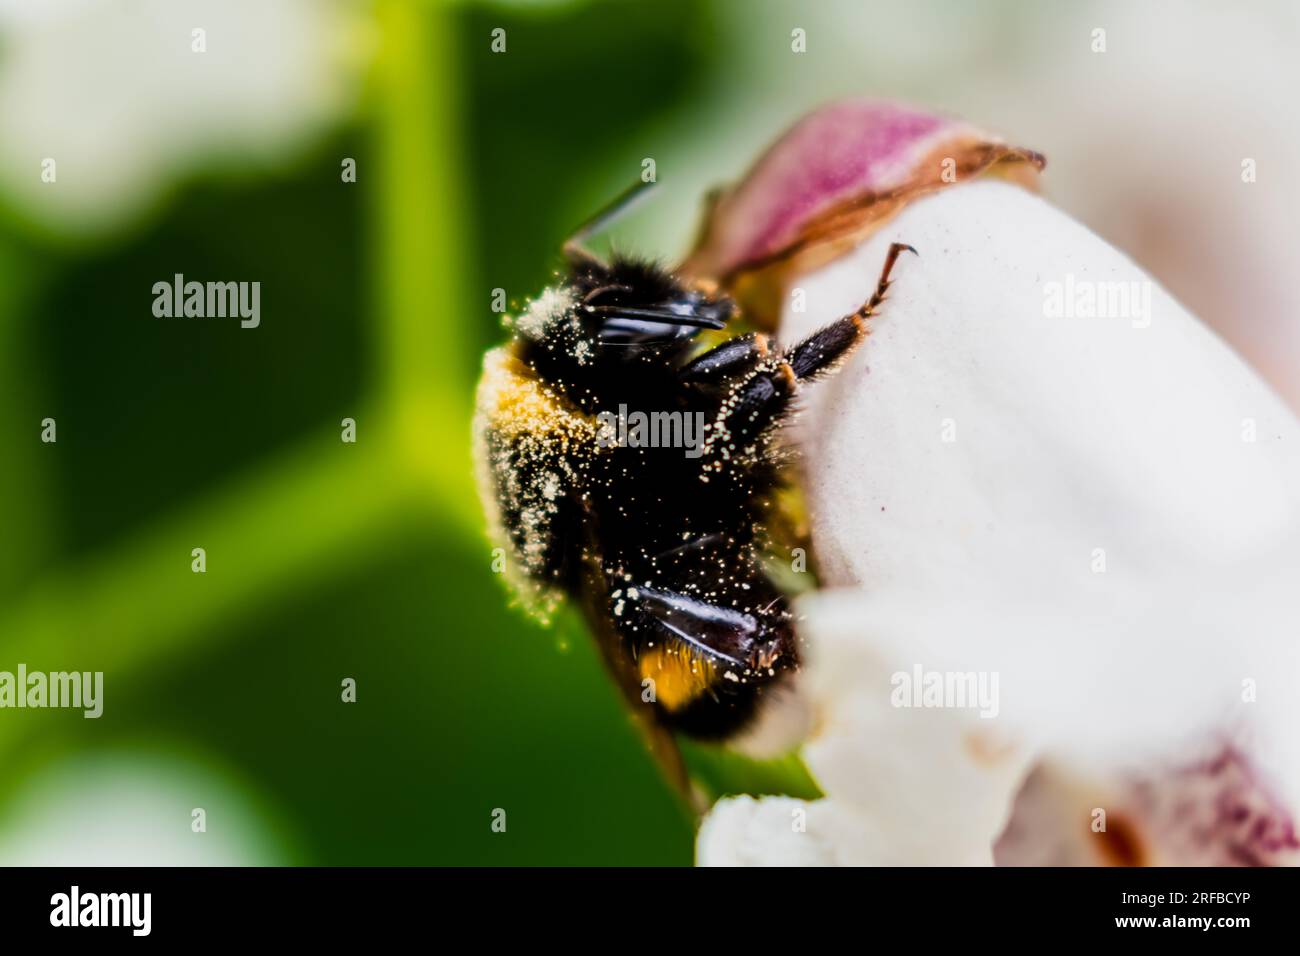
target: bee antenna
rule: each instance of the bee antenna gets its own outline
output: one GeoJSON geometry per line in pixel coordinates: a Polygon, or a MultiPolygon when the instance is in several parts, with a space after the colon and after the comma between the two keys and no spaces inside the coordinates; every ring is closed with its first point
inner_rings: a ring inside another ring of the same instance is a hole
{"type": "Polygon", "coordinates": [[[626,212],[642,197],[655,187],[656,182],[638,179],[633,185],[626,189],[593,216],[580,225],[563,244],[562,250],[567,260],[575,265],[588,264],[604,265],[603,261],[585,246],[585,240],[595,233],[608,226],[626,212]]]}

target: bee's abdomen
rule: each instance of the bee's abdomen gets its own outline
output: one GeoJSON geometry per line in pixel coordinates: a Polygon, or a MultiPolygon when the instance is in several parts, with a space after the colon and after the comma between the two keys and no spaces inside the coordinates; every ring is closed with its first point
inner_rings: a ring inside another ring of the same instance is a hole
{"type": "MultiPolygon", "coordinates": [[[[761,562],[758,526],[763,508],[756,488],[732,488],[724,494],[687,486],[663,509],[646,509],[637,521],[617,522],[611,514],[605,524],[623,529],[604,536],[610,549],[606,561],[611,616],[637,669],[639,679],[655,689],[656,703],[667,725],[701,738],[726,738],[751,722],[767,689],[800,666],[797,641],[785,596],[768,577],[761,562]]],[[[643,490],[649,481],[647,468],[635,484],[643,490]]]]}

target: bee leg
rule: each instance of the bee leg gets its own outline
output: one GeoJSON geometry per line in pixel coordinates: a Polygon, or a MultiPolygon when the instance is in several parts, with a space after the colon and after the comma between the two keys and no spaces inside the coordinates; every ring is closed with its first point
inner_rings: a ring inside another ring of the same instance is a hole
{"type": "Polygon", "coordinates": [[[867,329],[866,320],[873,315],[883,300],[890,285],[890,274],[899,255],[904,251],[917,252],[911,246],[894,242],[890,247],[876,288],[869,300],[855,312],[833,322],[819,330],[789,350],[786,358],[798,379],[812,378],[829,369],[865,336],[867,329]]]}
{"type": "Polygon", "coordinates": [[[748,333],[730,339],[690,361],[678,371],[678,377],[683,383],[698,384],[721,383],[735,377],[739,373],[750,371],[771,354],[771,347],[767,336],[760,333],[748,333]]]}
{"type": "Polygon", "coordinates": [[[779,422],[784,412],[788,409],[798,383],[796,374],[788,361],[780,360],[760,368],[727,393],[723,400],[713,431],[706,443],[705,453],[716,452],[719,446],[729,449],[741,450],[754,443],[766,432],[779,422]]]}
{"type": "Polygon", "coordinates": [[[780,422],[801,382],[813,378],[829,369],[859,342],[866,332],[866,319],[875,313],[887,293],[891,272],[898,257],[904,251],[916,251],[907,245],[896,242],[890,247],[876,288],[869,300],[857,311],[825,326],[786,352],[764,358],[757,356],[757,337],[747,350],[743,345],[745,337],[731,340],[697,359],[687,368],[708,360],[706,367],[727,369],[733,376],[750,362],[754,370],[731,388],[723,398],[714,430],[706,444],[705,453],[718,453],[720,448],[742,450],[756,442],[767,432],[780,422]]]}
{"type": "MultiPolygon", "coordinates": [[[[597,561],[589,557],[583,564],[581,572],[585,581],[579,592],[587,621],[592,622],[592,630],[606,667],[627,701],[631,717],[648,751],[689,812],[700,815],[708,808],[699,802],[675,736],[660,718],[656,707],[645,707],[644,686],[636,661],[625,652],[622,639],[608,608],[608,582],[597,561]]],[[[588,554],[599,553],[590,523],[584,523],[584,540],[588,554]]]]}
{"type": "Polygon", "coordinates": [[[748,446],[778,420],[794,392],[797,378],[790,365],[761,333],[749,333],[731,339],[697,357],[680,370],[679,379],[685,384],[716,386],[719,390],[716,400],[713,429],[704,445],[703,454],[730,454],[721,450],[748,446]]]}

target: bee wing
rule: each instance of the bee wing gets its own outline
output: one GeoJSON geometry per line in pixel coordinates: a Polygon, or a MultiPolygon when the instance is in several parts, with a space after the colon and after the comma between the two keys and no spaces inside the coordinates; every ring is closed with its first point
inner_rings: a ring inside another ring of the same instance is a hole
{"type": "Polygon", "coordinates": [[[674,734],[659,721],[655,707],[644,699],[641,678],[621,646],[618,632],[609,619],[607,607],[607,586],[595,560],[588,562],[583,591],[585,616],[590,625],[608,671],[626,699],[631,717],[638,727],[650,753],[673,788],[694,813],[702,813],[706,808],[696,799],[685,763],[674,734]]]}

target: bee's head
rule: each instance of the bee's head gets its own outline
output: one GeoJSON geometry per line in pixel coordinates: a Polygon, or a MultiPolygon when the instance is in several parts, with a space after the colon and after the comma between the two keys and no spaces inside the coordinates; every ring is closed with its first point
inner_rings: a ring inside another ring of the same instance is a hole
{"type": "Polygon", "coordinates": [[[618,257],[609,264],[592,261],[576,263],[568,281],[577,299],[577,309],[585,325],[604,346],[648,345],[688,340],[706,328],[721,329],[735,310],[728,297],[711,295],[699,289],[685,287],[670,273],[655,263],[618,257]]]}
{"type": "Polygon", "coordinates": [[[665,350],[685,349],[702,330],[723,328],[735,309],[729,298],[682,285],[671,273],[655,263],[619,257],[606,264],[591,257],[575,260],[563,282],[541,294],[515,322],[516,332],[540,351],[567,356],[580,366],[622,364],[632,359],[663,359],[665,350]]]}

